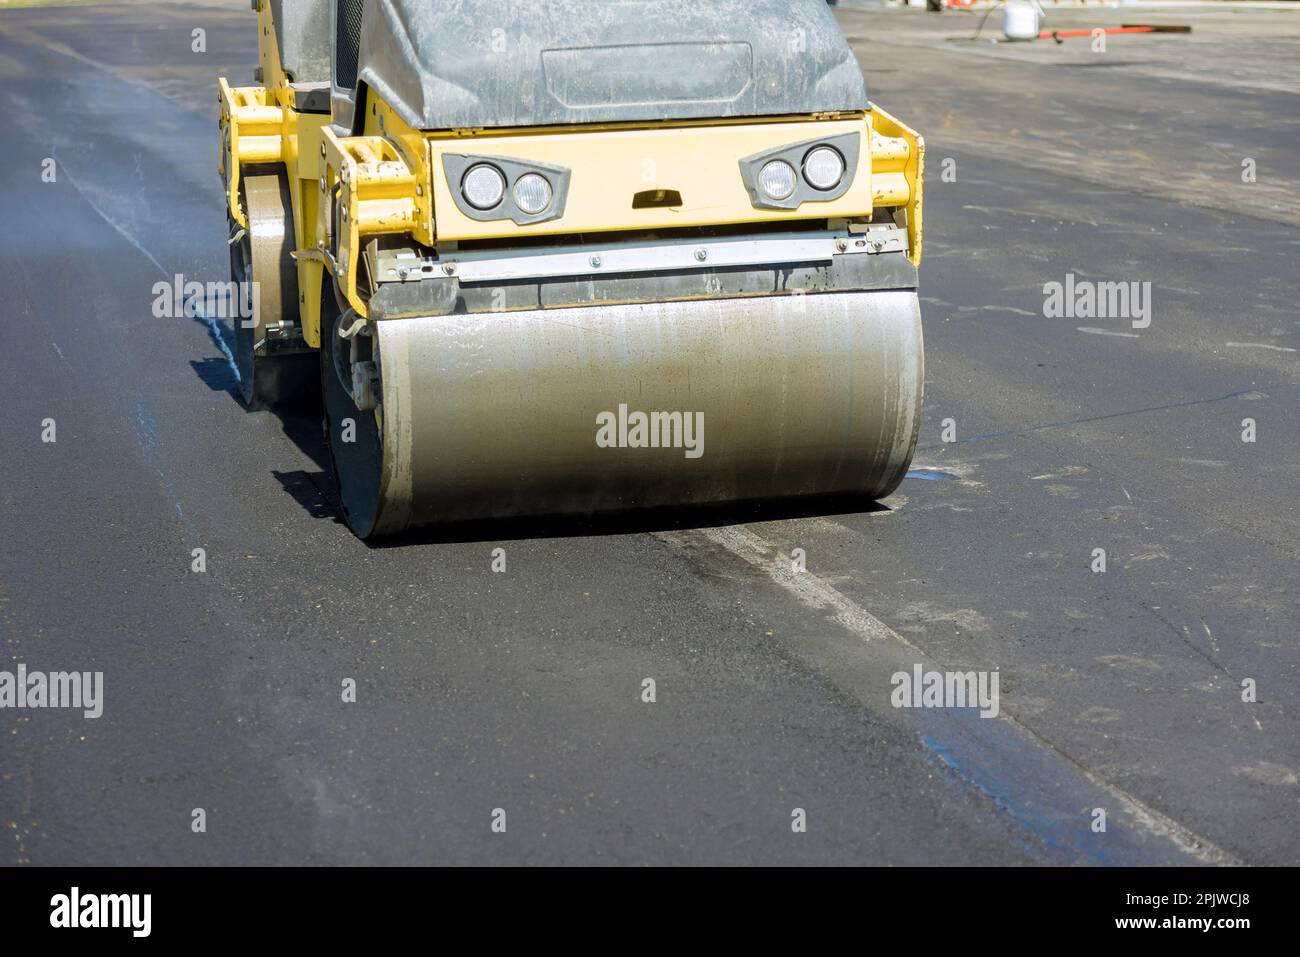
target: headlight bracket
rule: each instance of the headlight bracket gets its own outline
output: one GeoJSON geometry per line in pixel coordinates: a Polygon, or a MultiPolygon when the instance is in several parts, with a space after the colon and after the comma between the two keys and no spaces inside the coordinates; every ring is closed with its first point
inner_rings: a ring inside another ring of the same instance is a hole
{"type": "Polygon", "coordinates": [[[745,157],[739,161],[740,174],[753,206],[760,209],[793,210],[808,202],[828,202],[842,197],[853,184],[858,165],[860,146],[860,137],[857,131],[830,137],[807,140],[772,150],[768,150],[745,157]],[[839,184],[828,190],[817,189],[804,178],[803,165],[805,156],[818,146],[828,146],[839,152],[845,162],[845,172],[839,184]],[[771,199],[758,188],[758,173],[767,162],[780,159],[791,165],[796,170],[796,188],[789,197],[779,200],[771,199]]]}
{"type": "Polygon", "coordinates": [[[518,225],[526,225],[554,220],[562,216],[567,198],[571,171],[567,168],[520,159],[482,154],[443,153],[442,158],[448,191],[460,212],[468,218],[481,222],[511,220],[518,225]],[[477,209],[466,200],[461,191],[461,181],[466,171],[479,163],[490,164],[504,175],[506,182],[503,199],[496,206],[485,210],[477,209]],[[530,214],[518,207],[513,197],[514,184],[527,173],[538,173],[547,179],[552,189],[552,197],[548,206],[538,213],[530,214]]]}

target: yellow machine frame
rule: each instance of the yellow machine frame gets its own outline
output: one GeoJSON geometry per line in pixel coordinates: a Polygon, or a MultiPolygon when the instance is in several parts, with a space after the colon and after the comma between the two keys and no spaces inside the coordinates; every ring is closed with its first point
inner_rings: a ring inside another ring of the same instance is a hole
{"type": "Polygon", "coordinates": [[[339,137],[329,127],[329,115],[298,110],[295,91],[280,65],[269,4],[259,5],[261,86],[231,87],[224,78],[218,80],[223,144],[218,168],[226,179],[230,214],[242,227],[248,224],[239,189],[245,167],[283,164],[293,207],[301,327],[307,344],[319,348],[322,270],[331,269],[349,306],[362,318],[369,314],[357,287],[360,250],[368,236],[401,233],[428,247],[442,242],[818,219],[868,221],[898,214],[907,227],[910,262],[920,265],[924,142],[918,134],[875,105],[867,112],[708,122],[675,122],[516,129],[420,131],[411,128],[372,92],[357,107],[365,110],[363,135],[339,137]],[[442,153],[479,151],[570,168],[572,187],[561,218],[519,226],[510,220],[476,221],[460,213],[441,170],[442,153]],[[795,211],[754,208],[738,174],[738,159],[770,148],[854,131],[864,134],[853,185],[842,197],[828,202],[806,203],[795,211]],[[638,190],[667,186],[683,194],[683,206],[632,210],[628,198],[638,190]]]}

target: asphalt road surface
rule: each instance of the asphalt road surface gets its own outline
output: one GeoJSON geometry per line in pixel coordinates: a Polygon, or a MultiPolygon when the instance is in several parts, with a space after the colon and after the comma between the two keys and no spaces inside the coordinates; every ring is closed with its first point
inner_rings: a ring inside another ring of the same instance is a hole
{"type": "Polygon", "coordinates": [[[216,76],[250,83],[257,33],[246,1],[0,6],[0,669],[103,671],[103,716],[51,709],[0,709],[0,861],[11,864],[527,863],[1300,864],[1300,620],[1292,592],[1300,575],[1300,282],[1300,13],[1178,10],[1053,14],[1055,27],[1156,20],[1194,24],[1193,35],[1113,36],[1101,53],[1086,39],[1012,46],[971,39],[979,15],[841,10],[874,99],[926,135],[928,156],[922,291],[927,353],[925,419],[914,474],[885,502],[497,525],[367,547],[337,519],[317,420],[246,412],[235,397],[228,328],[152,314],[155,282],[228,278],[223,199],[217,175],[216,76]],[[891,674],[923,670],[997,672],[1000,712],[891,706],[891,674]],[[1149,282],[1150,319],[1045,317],[1045,283],[1149,282]],[[505,548],[506,572],[491,571],[494,548],[505,548]]]}

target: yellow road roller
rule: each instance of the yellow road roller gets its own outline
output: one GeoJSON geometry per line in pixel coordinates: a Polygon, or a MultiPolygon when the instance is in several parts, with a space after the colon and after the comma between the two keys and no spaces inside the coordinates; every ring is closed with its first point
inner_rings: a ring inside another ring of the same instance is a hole
{"type": "Polygon", "coordinates": [[[320,395],[339,496],[350,528],[361,537],[391,535],[412,525],[841,494],[883,497],[897,487],[913,458],[920,418],[924,360],[917,287],[920,256],[923,140],[869,99],[860,69],[824,0],[256,0],[260,57],[251,87],[219,82],[222,175],[229,209],[232,274],[252,290],[252,316],[234,322],[241,392],[251,407],[320,395]]]}

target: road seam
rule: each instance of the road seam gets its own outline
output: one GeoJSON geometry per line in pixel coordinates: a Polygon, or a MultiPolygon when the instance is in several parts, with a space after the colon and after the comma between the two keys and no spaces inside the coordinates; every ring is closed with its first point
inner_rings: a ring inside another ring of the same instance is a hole
{"type": "MultiPolygon", "coordinates": [[[[836,588],[809,571],[796,571],[793,559],[745,525],[698,529],[703,537],[766,573],[769,578],[810,608],[831,611],[834,620],[864,641],[881,641],[898,643],[921,656],[925,653],[836,588]]],[[[1003,710],[999,716],[1036,745],[1046,749],[1066,762],[1091,784],[1112,797],[1142,829],[1151,835],[1167,839],[1186,854],[1203,863],[1224,866],[1243,866],[1244,862],[1187,827],[1147,805],[1121,788],[1099,776],[1003,710]]]]}

